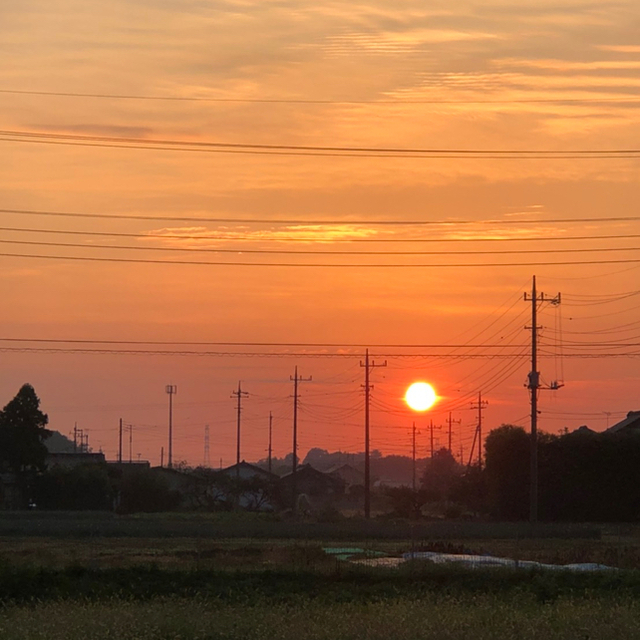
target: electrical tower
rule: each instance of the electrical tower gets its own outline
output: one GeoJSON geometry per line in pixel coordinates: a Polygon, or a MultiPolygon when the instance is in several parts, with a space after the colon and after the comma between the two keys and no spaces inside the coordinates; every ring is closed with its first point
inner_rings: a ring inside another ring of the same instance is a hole
{"type": "Polygon", "coordinates": [[[204,466],[208,468],[210,465],[210,442],[209,425],[206,424],[204,434],[204,466]]]}
{"type": "Polygon", "coordinates": [[[122,449],[123,425],[123,421],[121,417],[119,420],[119,438],[118,459],[118,463],[122,464],[122,449]]]}
{"type": "Polygon", "coordinates": [[[365,484],[364,507],[364,512],[365,518],[370,519],[370,392],[373,387],[370,383],[370,369],[377,367],[387,367],[387,361],[381,364],[377,364],[373,361],[369,361],[369,349],[365,350],[365,362],[360,362],[360,366],[365,368],[365,383],[363,386],[365,390],[365,484]]]}
{"type": "Polygon", "coordinates": [[[298,369],[296,365],[294,372],[294,376],[290,376],[290,380],[294,382],[294,388],[293,425],[293,443],[292,450],[293,454],[292,467],[292,507],[294,515],[297,511],[297,455],[297,426],[298,394],[298,386],[300,382],[311,381],[313,377],[303,378],[298,375],[298,369]]]}
{"type": "MultiPolygon", "coordinates": [[[[169,431],[168,454],[168,468],[172,468],[172,439],[173,441],[172,432],[172,401],[173,395],[177,393],[177,385],[166,385],[166,392],[169,396],[169,431]]],[[[131,453],[130,456],[131,459],[131,453]]]]}
{"type": "Polygon", "coordinates": [[[537,443],[538,393],[539,389],[544,388],[556,390],[563,386],[559,381],[554,381],[547,387],[543,387],[540,383],[540,374],[537,369],[537,352],[538,332],[541,327],[537,325],[537,317],[538,303],[548,302],[554,305],[561,304],[561,293],[551,299],[542,292],[538,293],[536,287],[536,278],[534,274],[532,281],[532,290],[530,295],[525,292],[523,300],[531,302],[531,327],[524,327],[531,330],[531,370],[528,376],[527,387],[530,391],[531,415],[531,425],[530,476],[530,524],[536,525],[538,517],[538,447],[537,443]]]}

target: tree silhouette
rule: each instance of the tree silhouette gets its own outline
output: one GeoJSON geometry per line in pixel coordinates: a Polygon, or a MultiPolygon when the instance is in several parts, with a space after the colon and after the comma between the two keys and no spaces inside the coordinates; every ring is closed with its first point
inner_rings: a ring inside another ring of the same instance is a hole
{"type": "Polygon", "coordinates": [[[0,466],[15,473],[19,473],[30,470],[44,470],[47,450],[43,442],[52,433],[44,427],[48,422],[48,416],[39,410],[40,401],[33,387],[29,384],[24,384],[16,395],[4,408],[0,414],[0,466]]]}
{"type": "Polygon", "coordinates": [[[448,500],[452,485],[460,474],[461,476],[461,469],[453,456],[448,449],[442,448],[435,452],[433,456],[427,463],[421,479],[422,488],[426,493],[428,500],[433,501],[448,500]]]}

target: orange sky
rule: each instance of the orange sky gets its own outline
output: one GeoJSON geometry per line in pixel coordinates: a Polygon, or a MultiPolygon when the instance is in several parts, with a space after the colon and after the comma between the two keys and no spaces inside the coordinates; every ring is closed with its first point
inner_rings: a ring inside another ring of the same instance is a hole
{"type": "MultiPolygon", "coordinates": [[[[453,441],[468,454],[476,419],[469,405],[481,390],[489,402],[484,418],[487,429],[505,422],[527,425],[527,349],[530,306],[521,300],[535,272],[541,290],[552,297],[562,291],[561,320],[554,306],[541,308],[542,354],[554,352],[561,322],[566,359],[543,358],[539,366],[545,382],[564,377],[565,388],[541,394],[541,428],[551,431],[587,424],[600,430],[639,405],[636,358],[582,359],[577,353],[634,353],[640,334],[637,294],[640,270],[638,245],[639,221],[614,219],[635,216],[640,198],[639,157],[495,158],[380,157],[389,153],[309,155],[202,152],[188,142],[361,148],[573,151],[639,149],[640,23],[636,2],[457,2],[360,2],[141,0],[133,1],[25,0],[0,4],[0,294],[3,304],[0,348],[71,348],[73,344],[37,343],[32,340],[319,343],[338,344],[320,349],[249,347],[244,350],[289,354],[270,358],[4,351],[0,379],[0,405],[10,400],[24,382],[33,383],[54,428],[68,435],[76,421],[111,458],[116,454],[118,418],[135,425],[132,452],[157,463],[167,439],[167,383],[176,384],[174,459],[202,463],[204,425],[210,425],[211,463],[235,460],[235,406],[231,394],[241,379],[250,396],[244,404],[243,458],[265,456],[269,410],[274,414],[274,451],[281,456],[290,449],[293,368],[314,380],[301,386],[300,446],[362,451],[362,348],[348,345],[370,345],[373,358],[390,366],[373,371],[372,446],[388,453],[410,453],[411,420],[401,401],[407,383],[420,378],[433,382],[443,399],[417,422],[442,424],[450,409],[461,422],[453,441]],[[79,135],[134,139],[134,143],[99,142],[107,147],[41,143],[25,133],[79,135]],[[378,251],[375,255],[252,253],[258,251],[378,251]],[[181,149],[128,147],[153,139],[182,141],[181,149]],[[28,214],[32,211],[116,215],[122,219],[28,214]],[[428,346],[405,350],[377,345],[486,345],[479,349],[428,346]],[[215,265],[170,264],[176,261],[225,262],[215,265]],[[594,264],[544,265],[534,263],[588,261],[594,264]],[[71,261],[74,256],[126,261],[71,261]]],[[[240,347],[109,345],[91,344],[88,349],[243,351],[240,347]]],[[[422,429],[421,454],[429,450],[427,431],[422,429]]]]}

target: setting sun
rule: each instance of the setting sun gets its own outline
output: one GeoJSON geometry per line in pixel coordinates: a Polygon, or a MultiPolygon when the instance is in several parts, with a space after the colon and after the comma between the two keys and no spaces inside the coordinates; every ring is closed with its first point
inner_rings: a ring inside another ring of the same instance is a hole
{"type": "Polygon", "coordinates": [[[425,382],[416,382],[409,386],[405,395],[405,400],[409,407],[415,411],[426,411],[436,402],[437,398],[436,392],[432,386],[425,382]]]}

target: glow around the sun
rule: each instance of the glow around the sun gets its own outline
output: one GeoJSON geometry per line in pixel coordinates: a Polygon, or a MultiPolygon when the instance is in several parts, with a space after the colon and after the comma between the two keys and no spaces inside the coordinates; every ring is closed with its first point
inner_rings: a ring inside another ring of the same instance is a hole
{"type": "Polygon", "coordinates": [[[429,383],[423,382],[417,382],[410,385],[405,394],[405,400],[409,407],[415,411],[421,412],[427,410],[433,406],[437,399],[437,395],[434,389],[429,383]]]}

